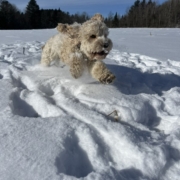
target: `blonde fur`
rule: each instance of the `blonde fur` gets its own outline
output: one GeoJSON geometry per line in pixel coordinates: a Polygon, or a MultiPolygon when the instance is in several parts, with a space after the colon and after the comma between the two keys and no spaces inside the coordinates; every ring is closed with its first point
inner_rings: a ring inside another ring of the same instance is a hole
{"type": "Polygon", "coordinates": [[[99,81],[99,82],[108,84],[112,82],[116,77],[110,72],[102,61],[107,55],[112,48],[112,41],[108,37],[108,29],[104,22],[104,18],[99,14],[95,14],[92,18],[81,25],[76,23],[72,25],[58,23],[57,29],[60,33],[52,37],[48,40],[44,46],[42,51],[41,62],[42,65],[49,66],[53,60],[60,60],[70,67],[71,74],[75,79],[81,76],[86,66],[87,67],[92,77],[99,81]]]}

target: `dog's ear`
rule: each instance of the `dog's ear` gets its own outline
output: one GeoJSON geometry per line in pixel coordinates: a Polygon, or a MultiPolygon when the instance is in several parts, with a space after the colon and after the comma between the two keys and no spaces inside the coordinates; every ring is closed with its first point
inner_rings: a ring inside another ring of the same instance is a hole
{"type": "Polygon", "coordinates": [[[104,22],[104,17],[100,14],[96,14],[90,19],[93,20],[104,22]]]}
{"type": "Polygon", "coordinates": [[[71,38],[75,38],[78,37],[80,26],[78,23],[74,23],[73,25],[64,24],[58,23],[57,30],[62,33],[67,35],[71,38]]]}
{"type": "Polygon", "coordinates": [[[68,26],[70,25],[60,23],[59,22],[57,27],[56,27],[58,31],[62,33],[66,33],[68,29],[68,26]]]}

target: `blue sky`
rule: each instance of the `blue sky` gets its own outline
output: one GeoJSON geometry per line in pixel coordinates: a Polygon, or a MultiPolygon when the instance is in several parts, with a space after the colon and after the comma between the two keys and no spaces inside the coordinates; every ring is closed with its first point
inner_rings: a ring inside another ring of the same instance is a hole
{"type": "MultiPolygon", "coordinates": [[[[100,13],[104,15],[105,16],[109,16],[107,15],[111,12],[114,13],[118,12],[121,15],[125,14],[125,13],[130,6],[136,1],[134,0],[67,0],[63,1],[59,0],[46,0],[48,1],[42,0],[36,0],[37,4],[43,9],[56,9],[60,8],[63,11],[69,12],[71,14],[77,13],[78,12],[83,13],[81,12],[86,12],[90,15],[92,15],[96,13],[100,13]]],[[[22,11],[24,10],[27,5],[29,1],[30,0],[7,0],[11,3],[15,5],[22,11]]],[[[157,0],[155,1],[161,3],[165,1],[166,0],[157,0]]]]}

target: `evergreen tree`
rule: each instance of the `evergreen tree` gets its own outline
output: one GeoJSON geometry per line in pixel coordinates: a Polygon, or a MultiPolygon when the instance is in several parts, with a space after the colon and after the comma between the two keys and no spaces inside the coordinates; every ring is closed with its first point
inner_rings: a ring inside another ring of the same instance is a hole
{"type": "Polygon", "coordinates": [[[27,22],[30,28],[36,28],[40,27],[40,13],[39,6],[36,1],[37,0],[30,0],[26,8],[25,14],[27,22]]]}
{"type": "Polygon", "coordinates": [[[112,27],[117,28],[115,27],[119,27],[119,20],[117,12],[116,13],[114,16],[112,23],[112,27]]]}
{"type": "Polygon", "coordinates": [[[148,3],[148,5],[151,5],[152,4],[152,0],[149,0],[148,3]]]}
{"type": "Polygon", "coordinates": [[[141,3],[141,7],[143,7],[143,9],[146,5],[146,0],[143,0],[141,3]]]}
{"type": "Polygon", "coordinates": [[[138,8],[140,4],[140,0],[136,0],[134,4],[135,9],[137,6],[138,8]]]}
{"type": "Polygon", "coordinates": [[[112,23],[114,16],[114,15],[111,11],[108,16],[105,20],[105,22],[108,27],[112,27],[112,23]]]}
{"type": "Polygon", "coordinates": [[[15,29],[19,28],[18,25],[18,21],[17,16],[16,16],[19,12],[15,6],[11,4],[6,0],[1,0],[0,3],[0,28],[3,29],[15,29]]]}
{"type": "Polygon", "coordinates": [[[33,14],[35,12],[39,11],[39,4],[38,6],[36,0],[30,0],[26,8],[26,9],[25,13],[29,15],[33,14]]]}

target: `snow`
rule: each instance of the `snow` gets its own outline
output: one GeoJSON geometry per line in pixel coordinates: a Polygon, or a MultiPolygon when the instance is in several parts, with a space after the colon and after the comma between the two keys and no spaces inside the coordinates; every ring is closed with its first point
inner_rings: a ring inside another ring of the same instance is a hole
{"type": "Polygon", "coordinates": [[[117,77],[114,83],[110,85],[103,85],[91,78],[87,72],[80,79],[76,80],[71,77],[68,67],[60,66],[43,67],[39,64],[41,55],[41,48],[48,38],[57,33],[55,29],[39,30],[0,31],[0,145],[0,180],[73,180],[77,179],[94,180],[179,180],[180,172],[180,111],[180,62],[180,29],[125,29],[110,29],[110,35],[114,44],[114,48],[105,60],[108,67],[117,77]]]}

